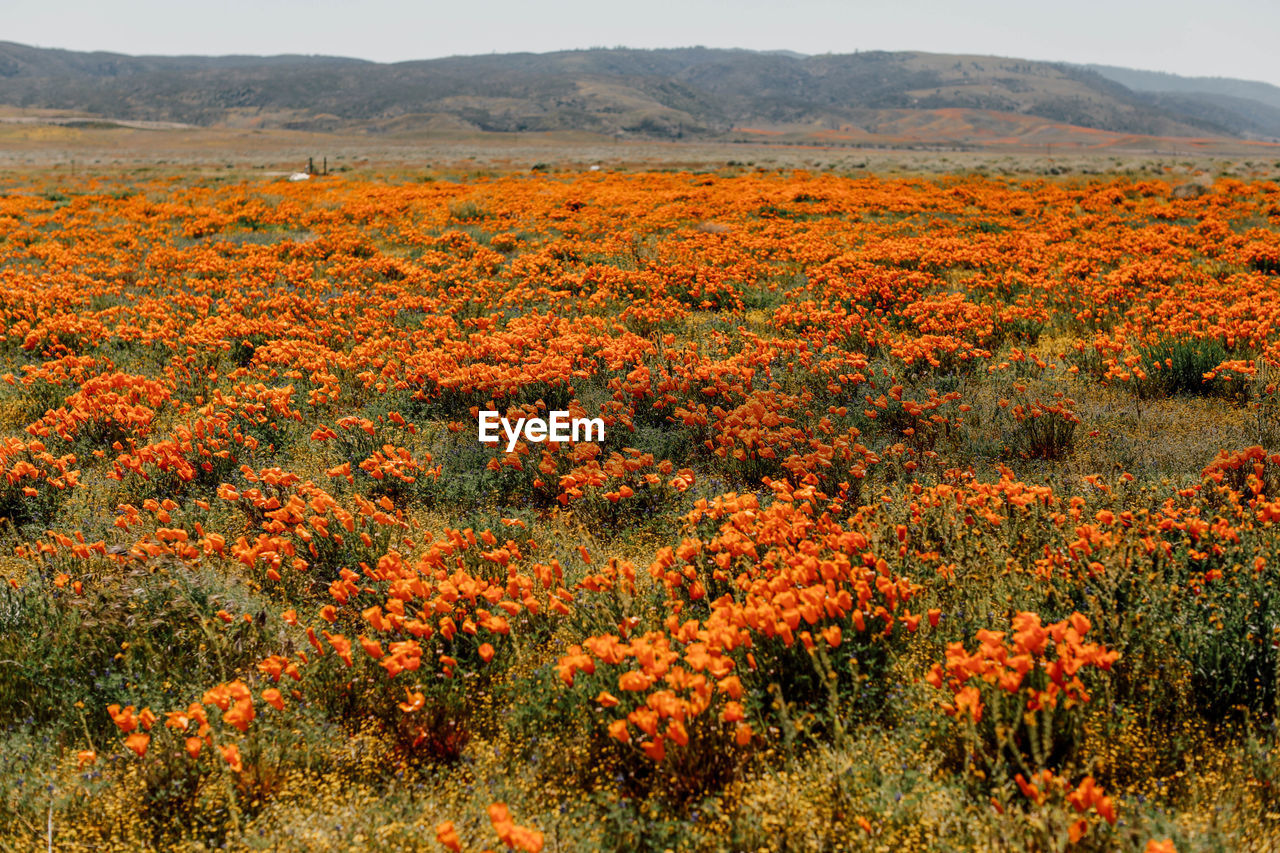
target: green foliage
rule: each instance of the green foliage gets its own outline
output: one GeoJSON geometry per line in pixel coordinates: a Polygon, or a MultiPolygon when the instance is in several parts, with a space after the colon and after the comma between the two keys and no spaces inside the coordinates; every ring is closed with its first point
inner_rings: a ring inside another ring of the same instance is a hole
{"type": "Polygon", "coordinates": [[[87,724],[97,738],[112,730],[104,709],[110,704],[165,707],[180,699],[179,685],[195,677],[214,684],[266,654],[276,631],[268,627],[264,606],[214,573],[170,565],[112,565],[104,561],[88,572],[76,569],[76,577],[85,580],[86,593],[79,596],[69,586],[57,587],[50,582],[56,568],[50,567],[46,574],[29,576],[19,588],[0,587],[0,660],[5,660],[5,677],[0,680],[0,720],[40,727],[67,738],[87,724]],[[215,617],[218,610],[257,614],[250,622],[225,623],[215,617]]]}
{"type": "Polygon", "coordinates": [[[1225,383],[1215,383],[1205,379],[1204,375],[1212,371],[1223,361],[1242,356],[1227,349],[1222,339],[1179,337],[1165,337],[1139,348],[1144,364],[1149,365],[1160,364],[1159,370],[1148,370],[1148,376],[1158,390],[1152,393],[1219,394],[1225,391],[1225,383]]]}

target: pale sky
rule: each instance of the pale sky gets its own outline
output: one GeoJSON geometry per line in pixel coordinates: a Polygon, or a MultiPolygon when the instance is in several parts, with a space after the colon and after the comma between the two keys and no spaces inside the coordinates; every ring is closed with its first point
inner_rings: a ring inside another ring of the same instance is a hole
{"type": "Polygon", "coordinates": [[[227,0],[199,4],[169,0],[0,0],[0,39],[45,47],[141,54],[329,54],[388,62],[456,55],[621,46],[645,48],[701,45],[810,53],[892,50],[987,54],[1041,60],[1110,64],[1196,76],[1226,76],[1280,83],[1280,0],[1075,0],[1053,3],[1030,0],[653,0],[619,3],[596,0],[227,0]]]}

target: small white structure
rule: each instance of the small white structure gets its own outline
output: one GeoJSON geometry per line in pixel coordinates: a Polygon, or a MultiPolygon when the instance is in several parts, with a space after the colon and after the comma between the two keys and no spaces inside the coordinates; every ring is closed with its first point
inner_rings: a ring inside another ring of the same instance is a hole
{"type": "Polygon", "coordinates": [[[292,182],[304,181],[309,180],[311,176],[307,173],[303,172],[295,172],[289,176],[288,180],[292,182]]]}

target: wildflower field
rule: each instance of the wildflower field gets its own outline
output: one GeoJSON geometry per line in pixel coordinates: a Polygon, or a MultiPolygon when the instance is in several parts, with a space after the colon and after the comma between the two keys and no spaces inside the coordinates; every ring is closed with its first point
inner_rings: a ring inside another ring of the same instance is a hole
{"type": "Polygon", "coordinates": [[[260,179],[10,177],[0,209],[0,848],[20,850],[1239,850],[1280,848],[1280,583],[1280,185],[1222,177],[1200,194],[1129,176],[895,178],[727,169],[723,171],[260,179]],[[606,423],[603,442],[479,442],[477,414],[492,409],[513,420],[561,411],[606,423]]]}

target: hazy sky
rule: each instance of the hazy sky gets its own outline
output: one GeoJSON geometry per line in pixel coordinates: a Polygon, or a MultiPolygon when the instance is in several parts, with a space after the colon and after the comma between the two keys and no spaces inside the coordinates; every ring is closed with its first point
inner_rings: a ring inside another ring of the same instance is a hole
{"type": "Polygon", "coordinates": [[[169,0],[0,0],[0,40],[79,50],[105,50],[133,54],[330,54],[388,61],[495,52],[547,51],[598,46],[667,47],[696,45],[841,53],[874,49],[989,54],[1035,59],[1103,63],[1192,75],[1229,76],[1280,83],[1280,0],[1163,0],[1159,2],[1092,0],[1050,3],[1039,0],[734,0],[646,0],[623,3],[586,0],[231,0],[200,4],[169,0]]]}

